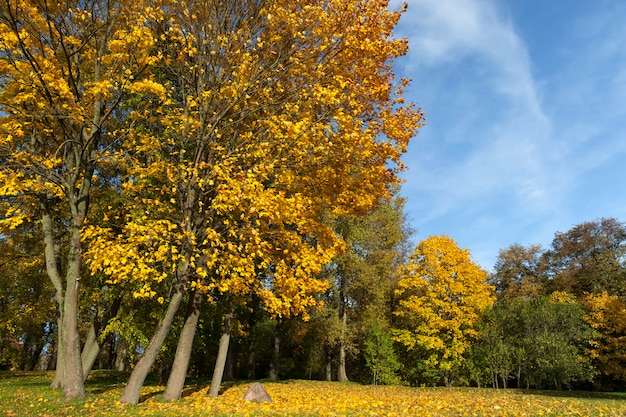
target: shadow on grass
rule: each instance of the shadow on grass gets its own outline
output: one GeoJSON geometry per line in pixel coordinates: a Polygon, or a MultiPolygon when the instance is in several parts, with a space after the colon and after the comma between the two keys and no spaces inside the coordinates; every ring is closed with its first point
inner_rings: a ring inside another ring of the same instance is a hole
{"type": "Polygon", "coordinates": [[[22,378],[29,377],[46,377],[50,375],[53,377],[55,373],[52,371],[0,371],[0,379],[22,378]]]}
{"type": "Polygon", "coordinates": [[[102,394],[115,389],[121,388],[128,379],[130,373],[128,372],[105,370],[95,370],[91,371],[86,382],[86,387],[89,392],[93,394],[102,394]]]}
{"type": "MultiPolygon", "coordinates": [[[[111,390],[123,388],[128,380],[130,373],[117,371],[105,370],[95,370],[90,373],[87,382],[87,388],[91,394],[103,394],[111,390]]],[[[206,391],[207,396],[210,388],[210,378],[187,378],[185,386],[181,394],[181,398],[189,396],[201,391],[206,391]]],[[[255,381],[241,380],[232,380],[230,381],[225,381],[220,385],[219,395],[221,395],[231,388],[238,385],[245,384],[249,384],[255,381]]],[[[159,386],[159,381],[158,376],[154,374],[150,374],[146,379],[143,386],[150,386],[154,387],[159,386]]],[[[149,399],[163,394],[164,388],[159,390],[141,395],[139,402],[144,402],[149,399]]]]}
{"type": "Polygon", "coordinates": [[[5,381],[12,381],[15,379],[19,379],[19,385],[23,386],[44,387],[49,387],[54,379],[54,372],[46,371],[0,371],[0,382],[5,381]]]}
{"type": "MultiPolygon", "coordinates": [[[[194,379],[192,378],[187,380],[187,385],[181,394],[181,398],[189,396],[200,391],[206,390],[206,396],[210,388],[210,379],[206,378],[194,379]]],[[[218,394],[220,396],[232,387],[244,384],[251,383],[251,381],[245,380],[231,380],[227,381],[223,381],[220,387],[218,394]]]]}
{"type": "Polygon", "coordinates": [[[583,391],[567,391],[565,390],[561,391],[539,390],[521,390],[522,393],[529,395],[564,398],[587,399],[605,399],[626,401],[626,393],[620,392],[583,391]]]}

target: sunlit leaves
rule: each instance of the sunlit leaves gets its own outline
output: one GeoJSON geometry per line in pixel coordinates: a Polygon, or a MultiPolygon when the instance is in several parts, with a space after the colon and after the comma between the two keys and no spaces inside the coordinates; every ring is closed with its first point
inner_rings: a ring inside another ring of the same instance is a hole
{"type": "MultiPolygon", "coordinates": [[[[156,17],[153,10],[134,2],[71,1],[63,3],[7,0],[0,5],[0,180],[8,180],[0,191],[2,218],[0,234],[30,219],[45,244],[46,270],[55,288],[59,319],[58,344],[64,347],[55,384],[64,388],[66,397],[82,397],[84,393],[83,379],[78,340],[79,293],[82,275],[82,229],[90,216],[89,205],[93,186],[99,175],[114,177],[111,160],[141,112],[133,111],[127,103],[130,99],[152,101],[163,100],[165,88],[156,82],[151,69],[160,58],[153,50],[156,40],[146,19],[156,17]]],[[[143,295],[151,290],[144,288],[143,295]]]]}
{"type": "MultiPolygon", "coordinates": [[[[38,209],[34,195],[45,195],[62,198],[76,193],[82,180],[82,169],[94,169],[91,157],[102,151],[97,144],[116,139],[115,130],[110,128],[111,116],[123,96],[128,93],[164,96],[164,88],[149,77],[147,69],[157,59],[149,52],[155,41],[142,16],[141,6],[123,8],[123,13],[107,9],[106,5],[95,2],[69,4],[59,7],[16,0],[4,3],[0,25],[0,76],[0,107],[2,114],[0,121],[1,154],[3,160],[2,177],[13,180],[0,190],[0,195],[14,198],[14,204],[20,204],[23,215],[28,216],[38,209]]],[[[116,120],[117,126],[122,126],[121,120],[116,120]]]]}
{"type": "MultiPolygon", "coordinates": [[[[118,32],[118,39],[136,38],[132,33],[153,28],[155,42],[142,47],[155,49],[155,56],[160,58],[153,76],[131,83],[130,91],[139,86],[153,98],[140,102],[128,101],[136,122],[117,152],[109,156],[125,170],[122,190],[131,207],[119,218],[122,228],[92,228],[91,266],[108,274],[143,282],[140,293],[150,295],[150,282],[159,279],[156,270],[176,272],[176,264],[189,266],[178,278],[192,287],[216,296],[228,294],[244,298],[256,293],[269,313],[281,316],[304,313],[318,302],[311,296],[327,287],[325,282],[315,277],[342,247],[341,240],[320,220],[325,212],[364,214],[389,195],[401,167],[400,156],[421,123],[421,113],[399,99],[404,82],[396,85],[389,64],[407,51],[405,41],[393,39],[392,31],[401,13],[389,11],[384,3],[336,0],[295,3],[274,1],[203,4],[185,1],[172,3],[133,28],[118,32]],[[135,229],[152,228],[153,222],[171,222],[175,226],[146,245],[135,229]],[[166,245],[178,246],[176,257],[162,257],[173,250],[166,245]],[[116,251],[116,260],[107,259],[109,251],[116,251]]],[[[113,44],[114,53],[127,53],[128,46],[113,44]]]]}
{"type": "Polygon", "coordinates": [[[597,332],[591,343],[588,353],[603,374],[615,377],[623,381],[626,376],[626,303],[618,296],[610,295],[605,291],[598,294],[587,294],[582,301],[586,308],[588,314],[586,320],[597,332]]]}
{"type": "Polygon", "coordinates": [[[487,273],[471,260],[468,250],[459,248],[454,240],[446,236],[433,236],[419,243],[403,269],[396,294],[400,296],[399,307],[395,313],[400,319],[400,326],[395,332],[395,339],[412,351],[416,351],[418,361],[423,361],[423,369],[439,369],[445,375],[462,362],[462,355],[477,335],[476,325],[483,311],[494,303],[493,288],[486,283],[487,273]]]}

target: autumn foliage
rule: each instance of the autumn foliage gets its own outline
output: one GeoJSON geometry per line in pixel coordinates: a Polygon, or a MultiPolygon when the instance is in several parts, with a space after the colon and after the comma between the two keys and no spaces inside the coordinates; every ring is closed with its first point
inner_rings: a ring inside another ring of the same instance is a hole
{"type": "MultiPolygon", "coordinates": [[[[191,1],[103,2],[98,0],[60,4],[43,1],[5,0],[0,15],[0,109],[2,228],[7,232],[28,221],[43,225],[38,232],[45,243],[47,272],[57,291],[61,362],[66,367],[56,375],[68,398],[85,395],[79,357],[78,312],[84,261],[104,285],[122,285],[137,298],[153,298],[169,307],[146,352],[147,369],[161,346],[183,297],[195,292],[213,301],[233,302],[258,297],[266,311],[277,317],[305,315],[327,283],[316,275],[342,249],[342,241],[322,220],[323,214],[365,214],[390,195],[403,167],[400,158],[421,123],[421,112],[402,100],[407,80],[395,80],[390,64],[407,50],[407,42],[392,35],[402,11],[389,11],[387,3],[352,0],[285,2],[272,0],[231,2],[191,1]],[[100,208],[92,212],[90,199],[100,208]]],[[[199,295],[190,312],[199,310],[202,299],[199,295]]]]}
{"type": "Polygon", "coordinates": [[[459,248],[454,240],[445,235],[431,237],[419,243],[400,273],[401,277],[395,294],[399,297],[399,307],[395,313],[400,319],[399,328],[395,330],[394,339],[406,347],[415,363],[408,365],[418,370],[417,374],[430,375],[437,381],[442,375],[446,385],[449,385],[453,374],[458,371],[464,360],[464,354],[478,335],[477,326],[483,311],[494,303],[493,288],[486,282],[488,273],[472,261],[468,250],[459,248]]]}
{"type": "MultiPolygon", "coordinates": [[[[40,356],[56,367],[53,385],[68,398],[83,398],[91,367],[132,369],[120,401],[138,404],[147,375],[158,372],[166,385],[162,399],[185,398],[176,406],[148,400],[148,411],[208,409],[215,413],[391,414],[452,411],[449,405],[432,399],[410,399],[418,391],[400,387],[375,389],[350,385],[349,395],[331,390],[327,384],[269,385],[277,404],[267,407],[234,402],[241,386],[231,387],[220,401],[184,392],[185,377],[213,375],[210,394],[217,397],[222,379],[280,377],[356,380],[373,384],[524,385],[529,388],[614,387],[626,382],[624,292],[626,227],[613,218],[583,223],[556,235],[550,249],[516,244],[501,251],[491,276],[448,236],[430,236],[411,250],[400,196],[402,156],[423,122],[421,111],[403,99],[408,80],[395,78],[393,63],[407,52],[408,42],[393,35],[405,6],[393,10],[385,0],[243,0],[239,1],[195,0],[86,1],[0,0],[0,249],[4,259],[0,269],[0,367],[27,369],[43,365],[40,356]],[[309,401],[323,391],[337,406],[324,408],[309,401]]],[[[528,411],[558,414],[553,403],[538,408],[507,392],[513,415],[528,411]]],[[[467,414],[506,415],[499,402],[483,399],[470,406],[467,414]]],[[[464,391],[450,391],[448,401],[470,402],[464,391]]],[[[100,399],[83,403],[87,414],[99,411],[100,399]]],[[[121,413],[131,408],[109,401],[107,412],[121,413]]],[[[574,413],[580,404],[566,404],[561,410],[574,413]]]]}

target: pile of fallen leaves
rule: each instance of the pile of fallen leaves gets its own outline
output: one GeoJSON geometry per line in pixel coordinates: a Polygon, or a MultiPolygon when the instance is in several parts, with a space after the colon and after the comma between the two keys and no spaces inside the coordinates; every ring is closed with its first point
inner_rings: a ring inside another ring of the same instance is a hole
{"type": "Polygon", "coordinates": [[[120,403],[117,399],[122,395],[123,383],[88,385],[90,393],[86,400],[68,402],[61,399],[59,393],[49,388],[50,374],[25,374],[11,377],[0,373],[0,415],[11,416],[151,416],[350,416],[550,416],[626,416],[626,398],[591,395],[587,398],[567,393],[465,388],[418,388],[398,386],[373,386],[315,381],[302,381],[266,382],[262,384],[272,398],[272,403],[256,403],[241,400],[251,383],[235,384],[226,388],[218,398],[209,398],[207,394],[209,387],[205,384],[187,386],[181,400],[170,402],[162,401],[161,394],[164,388],[159,386],[147,386],[142,392],[142,402],[135,406],[120,403]]]}

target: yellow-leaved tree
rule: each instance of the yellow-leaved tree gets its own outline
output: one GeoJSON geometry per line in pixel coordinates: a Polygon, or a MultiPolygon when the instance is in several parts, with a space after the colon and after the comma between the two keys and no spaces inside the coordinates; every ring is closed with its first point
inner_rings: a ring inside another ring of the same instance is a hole
{"type": "Polygon", "coordinates": [[[622,298],[616,295],[610,295],[605,291],[595,294],[588,294],[581,300],[587,311],[586,321],[597,332],[590,342],[590,346],[587,352],[598,369],[603,375],[608,376],[620,381],[626,380],[626,324],[626,304],[622,298]]]}
{"type": "Polygon", "coordinates": [[[119,147],[135,115],[120,106],[127,96],[153,94],[155,90],[150,70],[157,58],[150,53],[156,41],[145,21],[153,18],[154,10],[140,2],[88,0],[57,2],[42,0],[3,0],[0,4],[0,199],[1,205],[0,234],[13,229],[24,222],[31,222],[45,245],[45,261],[47,273],[55,289],[58,312],[58,364],[54,387],[63,387],[66,398],[85,396],[77,319],[83,255],[82,231],[89,214],[90,195],[100,171],[109,158],[109,153],[119,147]]]}
{"type": "Polygon", "coordinates": [[[408,367],[409,379],[422,382],[435,382],[443,381],[447,386],[452,383],[455,371],[463,364],[463,355],[477,335],[476,326],[484,310],[494,303],[494,288],[487,283],[487,272],[472,260],[469,250],[460,248],[452,238],[443,235],[429,237],[418,244],[408,261],[400,270],[400,278],[396,294],[399,298],[395,314],[398,319],[397,326],[393,331],[394,339],[404,346],[413,363],[408,367]]]}
{"type": "MultiPolygon", "coordinates": [[[[389,198],[403,167],[400,158],[421,123],[422,113],[402,100],[407,80],[394,80],[391,63],[408,50],[406,40],[396,39],[392,32],[402,12],[389,10],[387,1],[351,0],[308,0],[293,2],[274,0],[244,0],[235,2],[203,1],[164,1],[159,5],[160,15],[145,24],[156,34],[160,60],[154,81],[165,88],[165,99],[128,100],[124,103],[137,120],[114,157],[123,172],[119,188],[127,204],[113,226],[92,225],[88,232],[90,268],[109,277],[110,282],[134,282],[137,297],[154,297],[168,304],[164,315],[128,382],[122,401],[137,403],[141,386],[167,334],[183,298],[188,296],[189,305],[165,395],[169,400],[180,396],[203,298],[228,304],[256,296],[270,314],[281,317],[305,313],[317,302],[314,295],[326,288],[327,282],[317,275],[342,247],[341,239],[322,221],[323,214],[363,214],[375,207],[380,198],[389,198]]],[[[210,395],[217,395],[228,344],[230,314],[227,313],[210,395]]]]}

